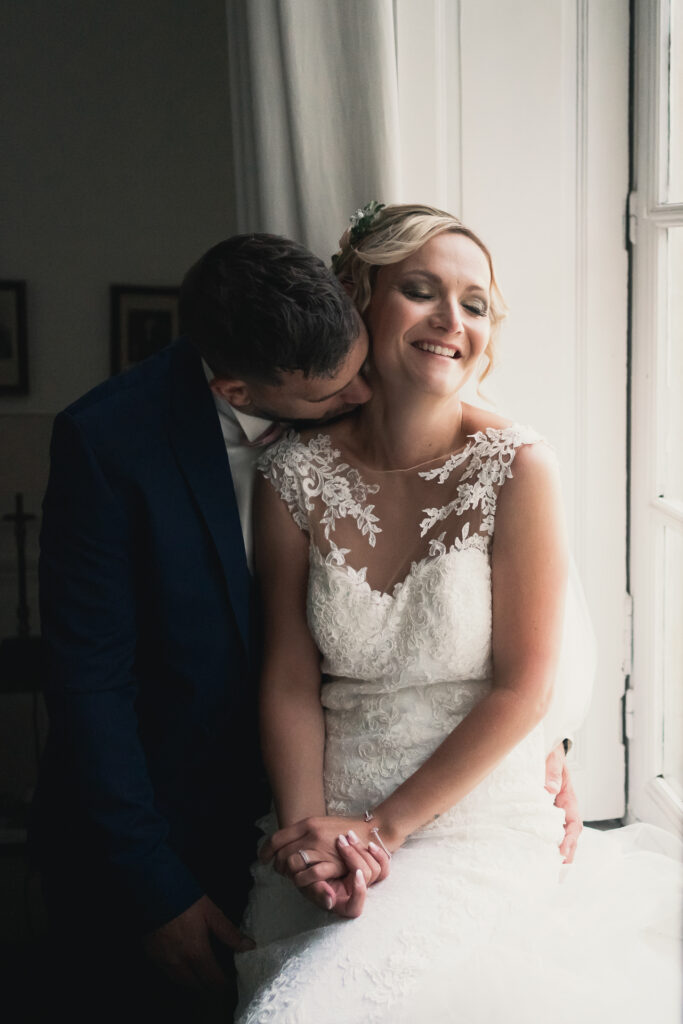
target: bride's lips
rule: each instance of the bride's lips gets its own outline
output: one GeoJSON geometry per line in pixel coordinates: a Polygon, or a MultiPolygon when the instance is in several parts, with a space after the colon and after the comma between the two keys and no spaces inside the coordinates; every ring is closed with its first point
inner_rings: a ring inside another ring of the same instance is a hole
{"type": "Polygon", "coordinates": [[[410,344],[420,351],[450,359],[457,359],[462,358],[462,352],[457,346],[449,345],[420,339],[410,344]]]}

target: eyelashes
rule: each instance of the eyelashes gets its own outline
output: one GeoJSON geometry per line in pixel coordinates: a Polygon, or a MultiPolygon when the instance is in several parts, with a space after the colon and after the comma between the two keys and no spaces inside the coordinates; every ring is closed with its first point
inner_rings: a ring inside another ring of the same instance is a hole
{"type": "MultiPolygon", "coordinates": [[[[439,297],[433,292],[411,287],[403,287],[402,294],[410,300],[424,302],[436,300],[439,297]]],[[[488,306],[483,302],[475,301],[463,304],[463,308],[473,315],[480,317],[486,317],[488,314],[488,306]]]]}

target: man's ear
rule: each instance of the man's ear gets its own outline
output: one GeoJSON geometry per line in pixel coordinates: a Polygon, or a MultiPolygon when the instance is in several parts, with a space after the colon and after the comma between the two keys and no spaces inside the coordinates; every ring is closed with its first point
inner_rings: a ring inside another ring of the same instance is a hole
{"type": "Polygon", "coordinates": [[[210,381],[209,386],[213,393],[223,398],[231,405],[238,408],[244,408],[250,406],[252,402],[247,383],[243,380],[224,377],[215,377],[210,381]]]}

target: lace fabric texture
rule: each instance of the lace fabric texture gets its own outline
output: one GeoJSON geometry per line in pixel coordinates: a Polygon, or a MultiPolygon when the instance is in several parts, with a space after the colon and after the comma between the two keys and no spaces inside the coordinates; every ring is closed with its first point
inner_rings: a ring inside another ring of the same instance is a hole
{"type": "MultiPolygon", "coordinates": [[[[311,541],[307,620],[323,658],[322,700],[326,726],[324,781],[328,813],[353,815],[381,801],[418,768],[491,687],[491,555],[499,493],[513,474],[515,456],[522,446],[542,442],[531,429],[517,426],[473,435],[464,448],[433,463],[405,471],[377,472],[359,464],[325,433],[304,441],[292,433],[266,452],[259,465],[311,541]]],[[[258,943],[258,950],[237,957],[241,992],[239,1024],[266,1022],[395,1022],[420,1020],[477,1022],[575,1019],[580,1003],[584,1020],[603,1020],[605,1003],[601,980],[588,970],[590,941],[578,956],[573,932],[556,923],[563,815],[544,788],[545,736],[539,726],[477,787],[456,806],[410,838],[393,858],[391,877],[371,890],[362,917],[344,922],[315,908],[269,867],[257,866],[245,927],[258,943]],[[543,962],[544,984],[529,988],[528,975],[543,962]],[[598,1016],[585,1015],[585,999],[590,998],[598,1016]]],[[[624,999],[624,1010],[642,1005],[639,991],[624,999]]],[[[576,926],[576,910],[561,915],[576,926]]],[[[582,902],[574,891],[571,907],[582,902]]]]}

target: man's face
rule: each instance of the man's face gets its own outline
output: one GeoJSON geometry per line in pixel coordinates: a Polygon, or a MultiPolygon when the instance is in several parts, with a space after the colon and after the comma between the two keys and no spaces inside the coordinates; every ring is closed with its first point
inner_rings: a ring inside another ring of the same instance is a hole
{"type": "Polygon", "coordinates": [[[342,415],[368,400],[371,395],[370,387],[360,372],[367,357],[369,341],[366,329],[362,324],[359,333],[346,357],[331,377],[305,377],[301,370],[281,372],[279,384],[265,384],[258,382],[243,383],[243,394],[230,393],[223,386],[225,382],[218,380],[212,382],[212,387],[243,412],[269,419],[292,421],[323,421],[342,415]]]}

